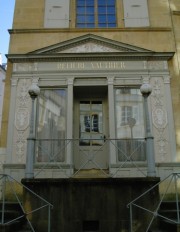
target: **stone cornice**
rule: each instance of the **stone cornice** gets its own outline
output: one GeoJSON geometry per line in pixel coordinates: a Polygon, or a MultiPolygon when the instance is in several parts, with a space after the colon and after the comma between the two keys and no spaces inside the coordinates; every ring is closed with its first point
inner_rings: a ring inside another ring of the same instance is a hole
{"type": "Polygon", "coordinates": [[[173,11],[173,15],[180,15],[180,11],[173,11]]]}
{"type": "Polygon", "coordinates": [[[110,61],[133,60],[168,60],[172,58],[174,54],[174,52],[117,52],[113,53],[63,53],[57,54],[59,53],[53,54],[11,54],[7,55],[8,60],[13,63],[24,62],[42,62],[49,61],[47,62],[64,61],[97,61],[95,60],[104,61],[110,61]]]}
{"type": "Polygon", "coordinates": [[[77,37],[55,44],[24,54],[8,54],[7,57],[10,62],[44,62],[67,61],[111,61],[134,60],[168,60],[172,58],[174,54],[173,52],[156,52],[132,45],[124,43],[103,37],[92,34],[89,33],[81,36],[77,37]]]}
{"type": "Polygon", "coordinates": [[[144,32],[158,32],[162,31],[163,32],[170,31],[173,29],[169,27],[143,27],[141,28],[107,28],[109,29],[103,28],[92,28],[85,29],[87,28],[80,29],[76,28],[60,29],[45,28],[39,29],[30,28],[28,29],[10,29],[8,30],[10,34],[22,34],[27,33],[25,34],[32,33],[57,33],[61,32],[76,33],[84,33],[103,32],[107,32],[105,31],[112,32],[139,32],[137,31],[144,32]]]}

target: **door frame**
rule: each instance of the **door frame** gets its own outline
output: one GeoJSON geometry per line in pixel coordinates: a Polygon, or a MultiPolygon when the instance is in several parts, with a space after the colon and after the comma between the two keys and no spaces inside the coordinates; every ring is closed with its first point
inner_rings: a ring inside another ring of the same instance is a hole
{"type": "Polygon", "coordinates": [[[104,86],[103,85],[103,90],[101,93],[101,87],[98,87],[100,91],[96,92],[97,90],[93,91],[93,87],[91,92],[89,95],[85,90],[90,87],[85,86],[81,88],[84,88],[82,92],[80,94],[78,87],[78,94],[76,94],[76,86],[74,89],[74,108],[73,117],[74,115],[73,122],[73,137],[75,145],[73,151],[73,155],[74,165],[76,170],[83,169],[109,169],[109,162],[108,141],[105,141],[102,146],[91,146],[92,150],[91,150],[89,146],[79,146],[79,132],[80,120],[79,122],[80,113],[79,111],[80,101],[102,101],[103,123],[103,132],[102,132],[107,138],[108,136],[109,125],[108,118],[108,87],[104,88],[104,86]],[[84,157],[85,155],[85,160],[81,160],[81,157],[80,152],[83,152],[84,157]],[[91,158],[95,159],[95,164],[97,161],[97,165],[94,164],[93,161],[89,160],[89,161],[87,160],[91,158]],[[100,156],[100,157],[99,161],[95,156],[97,152],[97,157],[100,156]],[[103,160],[104,157],[104,162],[102,159],[103,166],[100,162],[102,157],[103,160]],[[88,163],[92,163],[95,165],[88,165],[88,163]],[[83,166],[84,163],[87,164],[83,166]],[[94,156],[92,155],[95,154],[94,156]]]}

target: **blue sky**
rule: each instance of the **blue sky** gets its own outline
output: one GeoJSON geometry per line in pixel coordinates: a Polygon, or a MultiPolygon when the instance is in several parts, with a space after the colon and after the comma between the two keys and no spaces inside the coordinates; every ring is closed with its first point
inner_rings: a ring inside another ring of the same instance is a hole
{"type": "Polygon", "coordinates": [[[9,42],[9,34],[7,30],[12,28],[13,16],[14,10],[15,0],[0,0],[0,52],[2,55],[2,62],[5,63],[6,63],[6,59],[5,54],[9,53],[8,52],[9,42]]]}

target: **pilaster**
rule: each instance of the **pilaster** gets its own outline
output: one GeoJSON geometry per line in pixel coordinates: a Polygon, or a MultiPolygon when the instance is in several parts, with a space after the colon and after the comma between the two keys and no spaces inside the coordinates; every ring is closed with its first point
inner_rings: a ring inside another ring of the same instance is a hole
{"type": "Polygon", "coordinates": [[[164,87],[166,95],[166,104],[168,107],[167,111],[168,123],[169,139],[169,143],[171,155],[172,162],[175,162],[177,158],[176,155],[176,141],[175,134],[174,121],[173,117],[172,100],[171,95],[170,80],[170,76],[166,75],[167,76],[163,76],[164,83],[164,87]]]}
{"type": "Polygon", "coordinates": [[[13,145],[14,126],[14,120],[15,115],[14,115],[16,103],[16,98],[17,88],[18,80],[17,78],[13,78],[12,80],[11,78],[11,92],[10,109],[9,116],[8,133],[7,150],[7,154],[6,163],[11,163],[12,161],[12,155],[14,146],[13,145]]]}
{"type": "Polygon", "coordinates": [[[69,77],[67,81],[68,88],[67,91],[67,124],[67,152],[66,163],[71,165],[73,162],[73,154],[72,150],[73,144],[73,91],[74,77],[69,77]]]}
{"type": "Polygon", "coordinates": [[[115,121],[115,111],[114,94],[114,77],[110,76],[108,77],[107,78],[108,86],[108,90],[109,114],[109,137],[111,141],[113,142],[109,141],[109,151],[110,149],[109,156],[109,164],[111,168],[111,164],[116,164],[117,160],[116,155],[116,151],[115,147],[113,143],[117,141],[113,141],[114,138],[116,138],[115,121]]]}

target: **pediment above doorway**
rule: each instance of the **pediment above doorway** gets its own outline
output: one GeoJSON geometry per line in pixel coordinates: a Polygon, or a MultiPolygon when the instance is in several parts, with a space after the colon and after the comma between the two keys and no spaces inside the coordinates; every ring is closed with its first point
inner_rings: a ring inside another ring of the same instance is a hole
{"type": "Polygon", "coordinates": [[[9,61],[13,63],[20,62],[41,62],[46,61],[44,62],[51,61],[55,62],[58,61],[64,61],[91,60],[95,61],[106,60],[112,61],[138,60],[148,61],[149,60],[164,60],[162,61],[168,60],[172,58],[174,54],[173,52],[156,52],[132,45],[124,43],[110,39],[92,34],[87,34],[82,36],[81,36],[68,40],[46,47],[24,54],[8,54],[7,56],[9,61]]]}
{"type": "Polygon", "coordinates": [[[152,51],[120,42],[119,42],[92,34],[89,34],[82,36],[53,45],[48,47],[37,50],[31,53],[37,54],[58,53],[90,53],[109,52],[116,52],[114,53],[123,52],[152,52],[152,51]]]}

